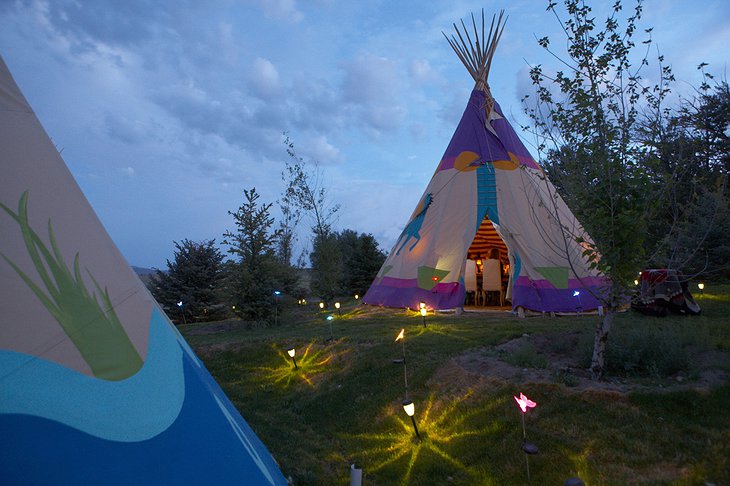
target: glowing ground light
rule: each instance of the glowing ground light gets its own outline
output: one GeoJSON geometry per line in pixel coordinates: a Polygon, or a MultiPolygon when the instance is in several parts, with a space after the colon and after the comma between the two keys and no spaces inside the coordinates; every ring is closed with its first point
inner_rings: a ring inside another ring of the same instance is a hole
{"type": "Polygon", "coordinates": [[[414,417],[415,411],[415,406],[412,400],[405,400],[402,404],[403,408],[405,412],[411,419],[412,423],[415,433],[420,441],[421,437],[414,417]]]}
{"type": "Polygon", "coordinates": [[[401,329],[400,333],[397,336],[395,340],[395,342],[399,342],[397,341],[404,339],[404,329],[401,329]]]}
{"type": "Polygon", "coordinates": [[[319,308],[322,309],[324,309],[325,305],[324,302],[320,302],[319,304],[319,308]]]}
{"type": "Polygon", "coordinates": [[[389,432],[356,434],[347,437],[358,444],[360,459],[369,463],[368,472],[375,472],[388,469],[389,473],[396,476],[401,475],[399,480],[389,482],[395,485],[426,484],[421,476],[412,477],[420,458],[426,464],[437,464],[441,468],[448,468],[468,476],[473,484],[492,484],[484,478],[490,474],[483,469],[476,469],[461,462],[458,451],[468,443],[482,443],[490,437],[500,432],[500,426],[495,422],[482,423],[483,416],[493,414],[503,401],[496,400],[481,408],[471,408],[464,410],[461,405],[470,399],[474,392],[467,392],[464,396],[452,397],[445,401],[437,402],[431,396],[419,410],[419,421],[422,440],[414,442],[414,431],[412,425],[401,413],[392,408],[389,414],[397,427],[389,432]],[[480,427],[474,423],[481,423],[480,427]]]}
{"type": "Polygon", "coordinates": [[[420,313],[422,317],[423,322],[423,326],[425,329],[426,325],[426,321],[425,319],[427,312],[427,311],[425,307],[423,307],[420,309],[420,313]]]}
{"type": "MultiPolygon", "coordinates": [[[[402,357],[401,361],[403,365],[404,373],[404,381],[405,395],[406,401],[408,398],[408,390],[407,371],[406,358],[404,332],[405,334],[405,329],[401,329],[400,333],[398,335],[395,340],[395,342],[401,341],[402,345],[402,357]]],[[[405,401],[404,406],[405,408],[405,401]]],[[[408,412],[408,410],[405,411],[408,412]]],[[[414,424],[415,427],[415,421],[414,424]]]]}
{"type": "Polygon", "coordinates": [[[287,351],[287,352],[290,357],[292,360],[295,369],[299,369],[298,368],[296,361],[295,356],[296,351],[295,348],[293,348],[287,351]]]}
{"type": "Polygon", "coordinates": [[[332,322],[334,319],[333,315],[329,314],[328,316],[327,314],[326,321],[328,322],[330,335],[328,339],[326,340],[330,341],[334,339],[332,322]]]}
{"type": "Polygon", "coordinates": [[[426,303],[424,302],[420,302],[419,305],[419,309],[425,309],[426,305],[426,303]]]}
{"type": "Polygon", "coordinates": [[[573,296],[576,297],[580,295],[580,292],[577,290],[576,289],[573,293],[573,296]]]}
{"type": "Polygon", "coordinates": [[[702,294],[705,287],[705,284],[703,283],[698,283],[698,289],[700,290],[700,294],[701,292],[702,294]]]}
{"type": "Polygon", "coordinates": [[[286,387],[299,382],[313,388],[317,377],[325,376],[325,373],[333,371],[331,367],[332,361],[346,354],[346,350],[335,352],[331,346],[325,347],[315,347],[314,343],[310,343],[304,350],[300,349],[297,372],[294,372],[290,361],[294,359],[292,353],[296,355],[296,349],[285,350],[274,348],[282,361],[273,366],[261,367],[254,368],[258,377],[259,382],[264,382],[286,387]]]}
{"type": "Polygon", "coordinates": [[[179,301],[178,300],[177,305],[181,310],[182,315],[183,319],[183,323],[186,324],[186,320],[185,313],[183,309],[183,301],[179,301]]]}
{"type": "Polygon", "coordinates": [[[525,454],[527,476],[529,484],[530,480],[530,472],[528,455],[533,455],[538,453],[538,446],[527,441],[525,423],[524,417],[528,409],[536,407],[537,403],[531,400],[522,393],[520,393],[519,399],[517,396],[513,396],[519,407],[522,413],[521,414],[523,433],[522,449],[525,454]]]}
{"type": "Polygon", "coordinates": [[[528,408],[534,408],[537,404],[531,400],[522,393],[520,393],[519,399],[517,396],[513,396],[513,397],[519,406],[522,412],[525,413],[527,412],[528,408]]]}

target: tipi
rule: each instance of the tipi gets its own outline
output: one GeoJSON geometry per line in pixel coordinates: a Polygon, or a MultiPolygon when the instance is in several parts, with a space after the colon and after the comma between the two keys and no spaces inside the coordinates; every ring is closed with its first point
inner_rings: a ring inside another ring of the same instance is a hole
{"type": "Polygon", "coordinates": [[[521,142],[491,94],[487,80],[495,50],[504,29],[503,11],[495,22],[494,17],[486,38],[483,12],[480,33],[472,16],[474,42],[462,21],[462,31],[455,25],[457,37],[446,38],[476,82],[465,111],[448,146],[410,219],[364,298],[363,303],[416,309],[421,301],[434,310],[463,307],[465,298],[465,266],[498,254],[507,298],[515,309],[549,312],[577,312],[597,309],[604,279],[589,267],[577,238],[590,239],[543,172],[521,142]]]}
{"type": "Polygon", "coordinates": [[[287,485],[278,465],[156,303],[110,239],[0,57],[0,309],[0,481],[4,484],[229,484],[287,485]]]}

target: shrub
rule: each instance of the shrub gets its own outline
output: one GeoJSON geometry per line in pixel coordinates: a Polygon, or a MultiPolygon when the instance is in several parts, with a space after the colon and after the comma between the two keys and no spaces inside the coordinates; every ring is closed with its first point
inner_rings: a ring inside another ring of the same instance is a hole
{"type": "Polygon", "coordinates": [[[533,344],[529,342],[525,342],[518,348],[506,356],[505,361],[515,366],[526,368],[546,368],[547,364],[547,361],[545,357],[538,354],[533,344]]]}
{"type": "MultiPolygon", "coordinates": [[[[606,349],[606,357],[607,371],[612,374],[623,376],[664,377],[681,372],[689,372],[690,364],[688,347],[699,343],[702,338],[689,330],[685,326],[675,325],[655,326],[623,328],[617,327],[606,349]]],[[[586,367],[590,365],[592,346],[592,336],[585,335],[579,345],[581,352],[581,365],[586,367]]]]}

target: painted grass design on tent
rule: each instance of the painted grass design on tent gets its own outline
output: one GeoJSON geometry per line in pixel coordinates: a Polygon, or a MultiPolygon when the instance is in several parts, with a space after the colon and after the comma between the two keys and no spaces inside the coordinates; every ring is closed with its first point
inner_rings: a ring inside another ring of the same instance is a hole
{"type": "Polygon", "coordinates": [[[48,223],[48,233],[52,251],[50,251],[38,235],[30,226],[28,219],[28,190],[20,197],[17,214],[0,202],[0,207],[18,223],[28,253],[46,290],[38,285],[16,264],[0,252],[0,256],[12,267],[60,325],[82,355],[95,377],[108,380],[121,380],[133,375],[142,367],[143,361],[131,342],[114,310],[113,304],[106,288],[102,289],[93,276],[89,273],[97,292],[89,292],[81,277],[79,254],[75,255],[72,273],[65,263],[57,244],[50,219],[48,223]]]}

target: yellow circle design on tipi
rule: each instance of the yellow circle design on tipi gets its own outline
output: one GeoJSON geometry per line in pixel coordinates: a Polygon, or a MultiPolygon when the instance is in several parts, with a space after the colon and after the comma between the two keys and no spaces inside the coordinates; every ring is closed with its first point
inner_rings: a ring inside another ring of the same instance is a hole
{"type": "Polygon", "coordinates": [[[521,162],[517,159],[516,155],[511,152],[508,152],[509,158],[511,160],[496,160],[492,162],[494,167],[497,169],[506,170],[514,170],[518,168],[521,162]]]}
{"type": "MultiPolygon", "coordinates": [[[[462,172],[473,171],[483,164],[480,163],[474,164],[482,158],[477,153],[470,151],[462,151],[456,158],[454,162],[454,168],[462,172]]],[[[514,153],[508,151],[509,160],[496,160],[491,162],[495,169],[506,170],[515,170],[520,166],[520,162],[514,153]]]]}
{"type": "Polygon", "coordinates": [[[460,171],[472,171],[478,168],[480,164],[470,165],[472,164],[480,159],[479,154],[471,151],[464,151],[459,154],[456,158],[454,162],[454,168],[460,171]]]}

